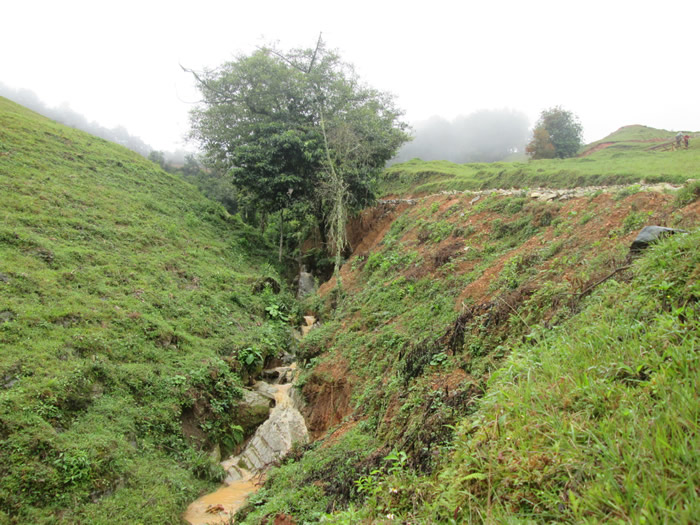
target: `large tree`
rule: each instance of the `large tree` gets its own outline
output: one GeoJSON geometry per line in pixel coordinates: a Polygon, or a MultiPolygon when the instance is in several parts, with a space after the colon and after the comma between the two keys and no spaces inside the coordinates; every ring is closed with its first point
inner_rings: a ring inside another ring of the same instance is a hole
{"type": "Polygon", "coordinates": [[[559,106],[543,110],[533,132],[533,138],[526,148],[526,152],[534,159],[551,158],[566,158],[576,155],[583,143],[582,134],[583,129],[576,115],[569,111],[565,110],[559,106]]]}
{"type": "Polygon", "coordinates": [[[199,141],[210,164],[229,173],[235,185],[243,192],[247,192],[265,211],[279,213],[283,225],[285,212],[300,204],[313,209],[322,230],[342,236],[338,228],[338,207],[342,205],[346,210],[361,207],[374,199],[372,184],[376,176],[408,136],[392,97],[362,84],[351,66],[343,62],[337,53],[327,50],[320,38],[316,48],[283,52],[270,48],[264,48],[225,64],[216,70],[195,74],[203,97],[202,104],[192,112],[192,136],[199,141]]]}

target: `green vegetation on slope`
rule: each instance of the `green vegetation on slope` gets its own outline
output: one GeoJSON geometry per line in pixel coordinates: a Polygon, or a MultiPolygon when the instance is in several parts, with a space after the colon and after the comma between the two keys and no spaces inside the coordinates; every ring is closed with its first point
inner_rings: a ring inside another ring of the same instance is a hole
{"type": "Polygon", "coordinates": [[[614,132],[599,140],[590,145],[608,142],[652,141],[669,141],[673,139],[677,132],[664,130],[641,125],[628,125],[620,128],[614,132]]]}
{"type": "Polygon", "coordinates": [[[691,138],[689,150],[669,151],[647,151],[655,142],[631,142],[635,140],[649,140],[649,135],[664,140],[670,140],[670,132],[648,128],[634,126],[624,128],[589,147],[605,142],[616,142],[612,146],[583,157],[564,159],[547,159],[524,162],[509,162],[458,164],[443,161],[425,162],[417,159],[389,167],[380,178],[380,192],[385,195],[394,194],[425,194],[454,190],[460,191],[493,188],[509,188],[546,187],[563,188],[600,185],[633,184],[645,181],[649,183],[662,182],[682,184],[689,178],[700,178],[700,141],[691,138]]]}
{"type": "Polygon", "coordinates": [[[399,522],[438,523],[469,522],[506,523],[524,521],[582,523],[696,523],[700,515],[697,488],[700,484],[700,410],[697,387],[700,382],[700,315],[698,311],[700,254],[700,233],[674,237],[656,247],[635,265],[631,282],[610,281],[596,291],[581,314],[549,332],[540,332],[514,348],[509,358],[489,380],[488,391],[476,413],[458,425],[456,439],[444,453],[444,460],[432,476],[419,476],[407,469],[376,473],[372,481],[373,489],[364,505],[332,517],[331,523],[351,523],[393,515],[399,522]]]}
{"type": "MultiPolygon", "coordinates": [[[[239,515],[247,523],[262,523],[282,512],[299,522],[360,523],[463,523],[471,520],[498,523],[514,520],[602,520],[615,514],[591,494],[607,487],[606,499],[628,497],[612,482],[621,480],[624,465],[610,475],[598,470],[600,452],[623,432],[640,457],[650,455],[646,424],[668,407],[648,405],[650,398],[636,397],[659,370],[666,370],[671,359],[695,360],[691,351],[697,344],[697,233],[661,246],[631,269],[626,258],[630,242],[643,225],[658,223],[690,229],[697,226],[697,203],[683,209],[692,199],[630,189],[613,195],[598,193],[564,202],[542,202],[520,195],[475,198],[471,195],[435,196],[401,208],[374,245],[353,256],[343,268],[344,295],[339,309],[329,308],[336,299],[331,292],[319,308],[324,324],[304,338],[299,351],[305,370],[300,380],[301,393],[311,404],[307,410],[308,421],[326,420],[317,429],[322,438],[271,472],[267,485],[239,515]],[[534,380],[541,380],[536,391],[508,391],[534,380]],[[599,330],[608,330],[604,337],[584,338],[599,330]],[[628,418],[628,427],[614,425],[617,418],[628,418]],[[615,305],[625,307],[617,325],[615,305]],[[660,259],[680,261],[673,269],[660,259]],[[584,485],[600,476],[600,486],[584,485]],[[593,388],[585,381],[602,381],[593,388]],[[665,300],[660,289],[671,290],[665,300]]],[[[685,434],[688,443],[674,442],[680,454],[667,456],[668,467],[678,471],[664,479],[675,500],[666,509],[688,506],[686,517],[695,512],[691,493],[671,486],[697,469],[697,460],[685,463],[687,452],[698,445],[697,434],[685,434]]],[[[697,426],[696,408],[687,404],[667,416],[697,426]]],[[[665,515],[661,504],[651,503],[649,516],[665,515]]],[[[654,464],[646,463],[633,468],[625,480],[654,464]]],[[[647,483],[645,494],[664,484],[658,479],[647,483]]],[[[696,368],[681,380],[686,386],[695,380],[696,368]]],[[[624,513],[643,499],[627,498],[624,513]]],[[[610,466],[618,449],[606,450],[610,466]]]]}
{"type": "Polygon", "coordinates": [[[281,322],[265,318],[265,308],[286,300],[260,284],[267,278],[277,279],[275,270],[263,261],[265,247],[258,234],[186,184],[129,150],[52,122],[0,97],[0,356],[0,523],[115,523],[175,523],[184,507],[222,473],[201,449],[218,445],[231,448],[244,366],[237,360],[237,350],[250,348],[262,358],[288,343],[281,322]]]}

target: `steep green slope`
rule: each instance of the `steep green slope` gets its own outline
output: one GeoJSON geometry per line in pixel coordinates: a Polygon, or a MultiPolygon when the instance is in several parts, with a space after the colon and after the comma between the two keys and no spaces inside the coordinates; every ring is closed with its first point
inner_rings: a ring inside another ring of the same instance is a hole
{"type": "Polygon", "coordinates": [[[674,137],[671,132],[640,126],[628,126],[584,148],[584,156],[567,159],[550,159],[525,162],[508,162],[457,164],[444,161],[422,161],[417,159],[389,167],[380,178],[379,184],[382,194],[426,194],[452,190],[460,191],[493,188],[517,188],[540,187],[566,188],[583,186],[633,184],[643,181],[650,183],[663,182],[682,184],[689,178],[700,178],[700,141],[692,137],[689,150],[667,151],[653,148],[667,144],[674,137]]]}
{"type": "Polygon", "coordinates": [[[455,441],[441,451],[442,459],[432,475],[420,475],[403,464],[378,471],[361,481],[370,488],[366,502],[330,518],[332,523],[384,522],[388,516],[402,523],[611,523],[696,523],[700,515],[700,501],[696,493],[700,482],[700,406],[698,402],[700,330],[699,298],[700,234],[675,237],[659,245],[634,265],[630,282],[610,281],[596,291],[580,314],[552,330],[533,332],[525,342],[513,346],[510,355],[488,381],[488,389],[477,411],[457,426],[455,441]]]}
{"type": "Polygon", "coordinates": [[[340,298],[331,281],[321,288],[322,298],[314,305],[324,323],[302,341],[299,352],[305,371],[299,381],[309,427],[319,439],[272,472],[265,487],[238,516],[256,524],[284,513],[299,522],[360,523],[578,522],[645,517],[659,523],[676,512],[680,523],[697,515],[698,460],[691,453],[699,447],[697,404],[698,288],[698,196],[690,186],[678,196],[656,191],[595,192],[563,201],[542,201],[523,193],[436,195],[410,203],[384,204],[357,220],[369,230],[341,272],[344,291],[340,298]],[[660,245],[635,263],[628,259],[629,247],[641,226],[663,223],[695,232],[660,245]]]}
{"type": "Polygon", "coordinates": [[[219,444],[230,447],[242,366],[236,358],[239,348],[252,348],[264,356],[285,345],[286,335],[277,322],[264,321],[265,307],[282,300],[260,283],[276,271],[264,261],[265,248],[258,234],[177,178],[166,173],[133,152],[84,133],[61,126],[0,97],[0,384],[0,523],[178,523],[180,511],[220,474],[200,448],[219,444]]]}

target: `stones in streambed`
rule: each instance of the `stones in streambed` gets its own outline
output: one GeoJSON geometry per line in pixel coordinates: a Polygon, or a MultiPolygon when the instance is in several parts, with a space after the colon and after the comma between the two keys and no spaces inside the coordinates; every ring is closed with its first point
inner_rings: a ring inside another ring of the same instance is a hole
{"type": "Polygon", "coordinates": [[[301,327],[301,331],[302,337],[306,336],[313,328],[320,325],[315,317],[311,315],[304,316],[305,325],[301,327]]]}
{"type": "Polygon", "coordinates": [[[302,414],[289,404],[273,410],[268,420],[260,426],[241,454],[225,462],[224,466],[227,470],[227,477],[225,482],[229,483],[241,479],[244,475],[243,469],[253,471],[260,471],[275,463],[288,452],[294,444],[306,444],[309,439],[308,433],[302,414]]]}
{"type": "Polygon", "coordinates": [[[630,247],[630,255],[638,254],[652,244],[669,235],[680,233],[688,233],[688,231],[658,226],[645,226],[639,233],[633,242],[630,247]]]}
{"type": "Polygon", "coordinates": [[[309,439],[308,431],[303,417],[288,394],[292,387],[291,383],[280,385],[271,385],[263,381],[258,381],[254,387],[261,396],[273,396],[278,403],[272,410],[268,419],[258,427],[253,436],[248,442],[241,454],[231,457],[221,464],[228,474],[224,482],[229,483],[248,478],[251,472],[258,472],[262,471],[279,460],[296,444],[306,444],[309,439]]]}
{"type": "Polygon", "coordinates": [[[282,366],[262,370],[261,375],[262,379],[269,383],[282,384],[290,383],[293,381],[296,371],[295,367],[287,366],[282,366]]]}
{"type": "Polygon", "coordinates": [[[274,397],[267,396],[255,391],[243,389],[243,397],[236,409],[236,421],[246,432],[250,432],[267,419],[270,413],[271,409],[275,404],[274,397]]]}
{"type": "Polygon", "coordinates": [[[302,266],[298,278],[298,285],[297,298],[300,299],[315,292],[316,290],[316,282],[313,274],[306,270],[306,266],[302,266]]]}

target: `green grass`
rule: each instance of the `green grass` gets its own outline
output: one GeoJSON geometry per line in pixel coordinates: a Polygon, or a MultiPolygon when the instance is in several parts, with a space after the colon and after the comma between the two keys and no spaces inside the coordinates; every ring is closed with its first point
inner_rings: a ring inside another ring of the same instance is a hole
{"type": "Polygon", "coordinates": [[[114,517],[130,523],[176,523],[183,508],[219,475],[200,448],[225,443],[229,426],[234,424],[242,367],[236,358],[239,348],[258,346],[264,354],[275,352],[287,343],[276,322],[265,320],[265,306],[284,300],[268,291],[255,294],[256,284],[278,272],[264,261],[265,247],[257,233],[199,194],[196,189],[125,148],[60,125],[0,98],[0,316],[0,523],[113,523],[114,517]],[[198,446],[183,432],[183,415],[197,404],[199,416],[194,422],[203,435],[198,446]]]}
{"type": "Polygon", "coordinates": [[[460,191],[496,188],[512,188],[544,187],[561,188],[602,185],[632,184],[644,181],[649,183],[660,182],[683,184],[688,178],[700,178],[700,141],[692,138],[689,150],[669,151],[646,151],[653,143],[628,142],[632,140],[645,140],[651,136],[669,138],[670,132],[641,127],[625,128],[598,142],[617,142],[614,145],[585,157],[538,160],[534,161],[457,164],[445,161],[423,161],[416,159],[389,167],[380,177],[379,186],[381,194],[428,194],[443,191],[460,191]]]}
{"type": "Polygon", "coordinates": [[[675,137],[677,131],[670,131],[653,128],[641,125],[629,125],[620,128],[614,132],[592,144],[608,142],[647,141],[661,139],[670,140],[675,137]]]}
{"type": "MultiPolygon", "coordinates": [[[[349,288],[339,309],[318,312],[325,324],[301,343],[304,382],[324,383],[334,363],[346,362],[352,384],[351,413],[345,424],[375,448],[374,456],[385,457],[393,447],[407,456],[401,467],[382,461],[362,472],[356,468],[355,491],[343,498],[327,489],[334,473],[308,475],[298,464],[281,466],[245,522],[259,524],[281,512],[312,523],[322,514],[328,523],[397,522],[426,523],[585,521],[610,521],[614,516],[582,486],[614,466],[612,451],[604,470],[597,469],[602,447],[620,439],[615,419],[635,415],[625,430],[630,449],[638,444],[640,454],[648,454],[649,439],[634,442],[648,426],[651,411],[649,397],[633,397],[652,369],[663,369],[671,359],[690,359],[697,342],[696,284],[697,233],[653,253],[665,257],[663,265],[648,257],[630,273],[616,273],[589,298],[589,287],[623,266],[635,230],[660,220],[691,230],[698,221],[668,196],[657,196],[631,188],[614,195],[598,195],[572,202],[539,202],[519,196],[491,195],[471,204],[471,196],[442,196],[420,201],[397,216],[379,246],[347,263],[354,275],[343,279],[349,288]],[[489,274],[495,265],[502,265],[483,285],[484,298],[464,294],[465,288],[489,274]],[[674,322],[683,334],[672,338],[667,327],[657,328],[654,311],[674,322]],[[600,362],[601,384],[590,390],[585,379],[600,362]],[[680,327],[678,305],[686,301],[688,310],[680,327]],[[293,488],[314,485],[313,494],[296,494],[293,488]],[[674,289],[684,283],[694,283],[684,293],[674,289]],[[632,396],[618,407],[623,391],[632,396]],[[680,263],[671,269],[668,261],[677,258],[680,263]],[[671,296],[664,304],[661,287],[671,296]],[[566,381],[568,398],[560,399],[566,381]],[[605,426],[596,427],[605,413],[605,426]]],[[[689,443],[679,456],[667,456],[668,468],[679,470],[672,478],[659,473],[642,496],[627,499],[625,513],[649,497],[652,483],[674,495],[683,476],[694,480],[695,459],[686,467],[687,453],[698,443],[689,443]]],[[[695,509],[687,483],[671,507],[687,519],[695,509]]],[[[313,451],[314,463],[343,453],[345,445],[325,441],[313,451]]],[[[677,399],[687,398],[680,418],[691,422],[696,415],[685,390],[677,399]]],[[[625,479],[644,478],[644,468],[664,469],[644,463],[633,468],[625,479]]],[[[671,511],[656,511],[653,503],[648,512],[649,521],[671,511]]],[[[696,198],[692,187],[682,199],[684,205],[696,198]]],[[[591,492],[617,479],[615,474],[591,492]]],[[[619,496],[609,487],[608,500],[619,496]]]]}
{"type": "Polygon", "coordinates": [[[374,481],[376,489],[366,501],[328,519],[335,524],[385,519],[390,514],[399,522],[438,523],[520,523],[524,522],[589,523],[693,523],[700,517],[697,489],[700,484],[700,412],[697,389],[700,379],[700,327],[698,269],[700,265],[699,232],[674,237],[656,246],[635,264],[630,282],[609,281],[597,289],[582,312],[554,330],[535,330],[525,342],[517,345],[488,382],[488,391],[476,413],[460,421],[455,441],[443,449],[441,466],[430,476],[418,476],[411,469],[377,472],[374,481]]]}
{"type": "MultiPolygon", "coordinates": [[[[459,197],[440,213],[449,197],[429,199],[401,212],[377,249],[349,261],[348,288],[334,309],[329,298],[311,298],[307,305],[325,323],[300,343],[301,385],[334,380],[329,369],[348,367],[351,416],[343,422],[345,433],[292,452],[239,517],[253,524],[286,512],[298,521],[458,523],[467,522],[693,522],[698,520],[698,399],[698,246],[697,219],[680,209],[698,199],[697,183],[687,184],[675,197],[639,195],[640,180],[680,182],[697,175],[700,148],[668,153],[644,151],[648,129],[622,129],[615,146],[580,159],[464,165],[414,161],[390,168],[382,181],[385,193],[413,193],[518,186],[629,185],[612,198],[600,194],[578,203],[543,203],[521,196],[459,197]],[[695,231],[666,240],[588,295],[588,286],[622,265],[634,230],[657,221],[695,231]],[[465,287],[484,279],[481,297],[464,295],[465,287]]],[[[298,313],[288,292],[275,293],[262,282],[280,278],[261,236],[188,185],[125,149],[54,123],[0,98],[0,388],[0,523],[177,523],[185,506],[220,478],[221,470],[206,454],[214,445],[230,449],[240,387],[248,370],[238,357],[273,354],[291,345],[282,319],[298,313]]]]}

